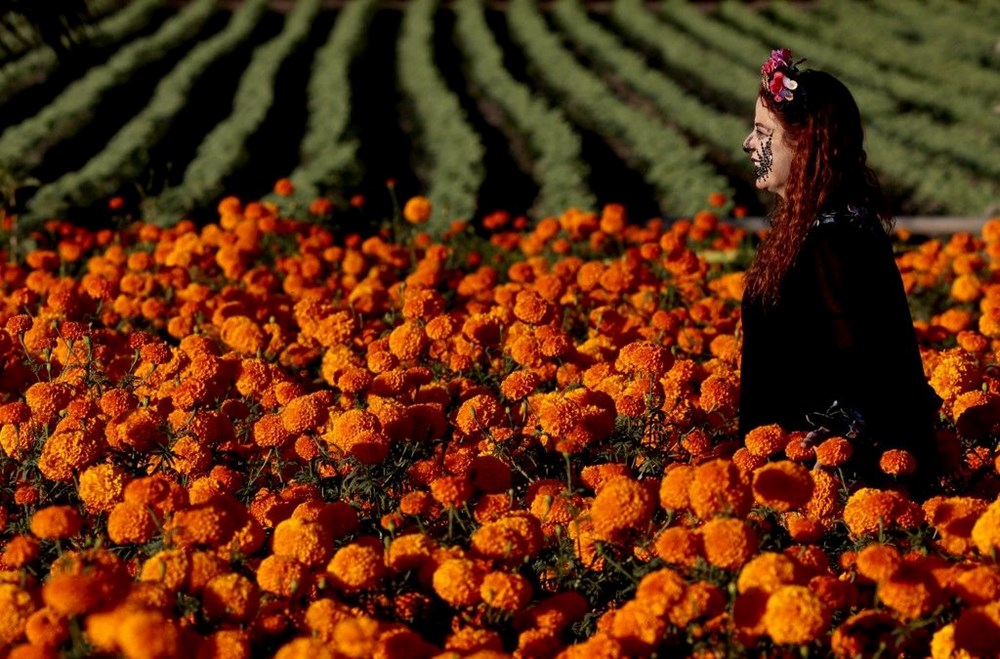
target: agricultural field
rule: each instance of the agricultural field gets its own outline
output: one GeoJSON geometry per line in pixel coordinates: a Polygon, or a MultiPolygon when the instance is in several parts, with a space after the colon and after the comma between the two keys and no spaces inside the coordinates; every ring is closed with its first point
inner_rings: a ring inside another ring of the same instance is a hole
{"type": "Polygon", "coordinates": [[[748,4],[521,2],[351,2],[240,3],[95,0],[89,55],[60,64],[49,51],[9,47],[0,72],[4,206],[0,226],[0,657],[505,659],[621,657],[996,657],[1000,644],[1000,235],[996,169],[999,11],[994,3],[933,0],[748,4]],[[760,60],[779,44],[848,79],[869,118],[870,153],[901,211],[981,217],[981,230],[930,236],[899,230],[892,237],[929,384],[944,401],[936,426],[941,476],[926,496],[906,486],[915,458],[904,450],[882,450],[876,471],[847,436],[812,442],[804,431],[763,425],[742,437],[738,429],[743,274],[761,234],[740,223],[739,215],[763,212],[739,147],[749,124],[760,60]]]}
{"type": "Polygon", "coordinates": [[[588,6],[574,0],[494,4],[465,0],[441,4],[428,0],[389,5],[363,0],[332,8],[317,0],[283,4],[281,13],[262,0],[223,5],[209,0],[167,4],[162,0],[137,0],[126,5],[104,0],[88,54],[60,64],[49,50],[11,54],[0,68],[0,170],[5,171],[5,196],[15,198],[23,217],[81,217],[120,195],[145,218],[165,226],[191,213],[202,218],[227,193],[260,199],[280,177],[292,179],[302,208],[317,196],[331,196],[342,208],[359,193],[389,212],[385,181],[393,181],[401,198],[423,193],[433,201],[435,227],[501,210],[538,218],[574,207],[593,210],[607,203],[623,203],[632,218],[687,216],[700,209],[713,191],[753,216],[766,212],[739,147],[750,123],[760,62],[772,47],[784,46],[849,83],[866,117],[871,162],[881,175],[900,214],[989,217],[1000,205],[996,33],[999,19],[992,3],[834,1],[752,7],[736,1],[706,4],[625,0],[588,6]]]}

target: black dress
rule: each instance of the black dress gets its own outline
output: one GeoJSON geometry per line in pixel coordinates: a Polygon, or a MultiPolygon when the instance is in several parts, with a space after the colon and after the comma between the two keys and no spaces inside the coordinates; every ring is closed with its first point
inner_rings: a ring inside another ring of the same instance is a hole
{"type": "Polygon", "coordinates": [[[924,374],[907,299],[889,238],[878,221],[862,210],[851,209],[823,213],[811,227],[780,288],[777,302],[768,306],[745,296],[742,307],[743,345],[741,367],[740,436],[757,426],[778,422],[786,429],[814,430],[823,423],[824,414],[837,404],[839,418],[860,418],[864,429],[857,441],[869,462],[889,447],[905,448],[916,456],[923,475],[933,473],[937,462],[933,425],[941,400],[929,385],[924,374]]]}

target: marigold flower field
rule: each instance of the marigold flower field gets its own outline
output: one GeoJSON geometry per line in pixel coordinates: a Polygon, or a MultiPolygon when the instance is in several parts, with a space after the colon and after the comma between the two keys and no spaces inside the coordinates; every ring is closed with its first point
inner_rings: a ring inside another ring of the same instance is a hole
{"type": "MultiPolygon", "coordinates": [[[[276,204],[226,197],[214,222],[161,228],[141,221],[96,232],[53,220],[33,236],[22,259],[7,251],[0,267],[0,643],[5,657],[410,657],[874,656],[987,657],[1000,648],[1000,506],[996,438],[1000,422],[1000,385],[995,364],[1000,342],[1000,217],[985,223],[981,233],[922,239],[897,232],[898,263],[913,304],[927,378],[945,402],[937,432],[947,471],[941,495],[922,501],[850,478],[851,442],[835,437],[813,447],[803,434],[768,425],[737,436],[742,274],[754,235],[706,210],[672,223],[628,219],[619,205],[530,220],[495,212],[479,231],[458,222],[437,239],[422,229],[432,205],[416,197],[372,236],[330,231],[322,199],[296,218],[276,204]]],[[[895,449],[883,453],[879,467],[891,478],[913,470],[913,456],[895,449]]]]}

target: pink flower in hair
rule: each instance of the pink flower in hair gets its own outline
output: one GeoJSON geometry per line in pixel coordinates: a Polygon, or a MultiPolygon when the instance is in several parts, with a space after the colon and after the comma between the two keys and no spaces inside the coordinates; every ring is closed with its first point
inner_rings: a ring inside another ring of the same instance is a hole
{"type": "Polygon", "coordinates": [[[797,82],[787,74],[798,72],[796,65],[792,60],[792,52],[788,49],[778,49],[772,50],[769,57],[761,67],[763,85],[770,93],[775,102],[790,101],[793,97],[793,92],[797,87],[797,82]]]}

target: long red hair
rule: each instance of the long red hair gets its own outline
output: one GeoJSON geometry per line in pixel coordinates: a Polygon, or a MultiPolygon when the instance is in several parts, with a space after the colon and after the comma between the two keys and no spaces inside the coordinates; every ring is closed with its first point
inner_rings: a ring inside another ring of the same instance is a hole
{"type": "Polygon", "coordinates": [[[772,95],[762,87],[759,96],[765,105],[779,120],[785,132],[785,141],[794,148],[784,199],[779,198],[770,216],[771,229],[759,248],[746,276],[745,294],[771,304],[777,300],[782,279],[794,260],[810,227],[821,211],[843,207],[849,204],[867,208],[870,221],[879,221],[888,234],[895,223],[887,209],[878,179],[867,163],[867,155],[863,147],[863,132],[859,109],[849,90],[833,76],[822,71],[806,70],[795,75],[798,84],[793,101],[774,102],[772,95]]]}

